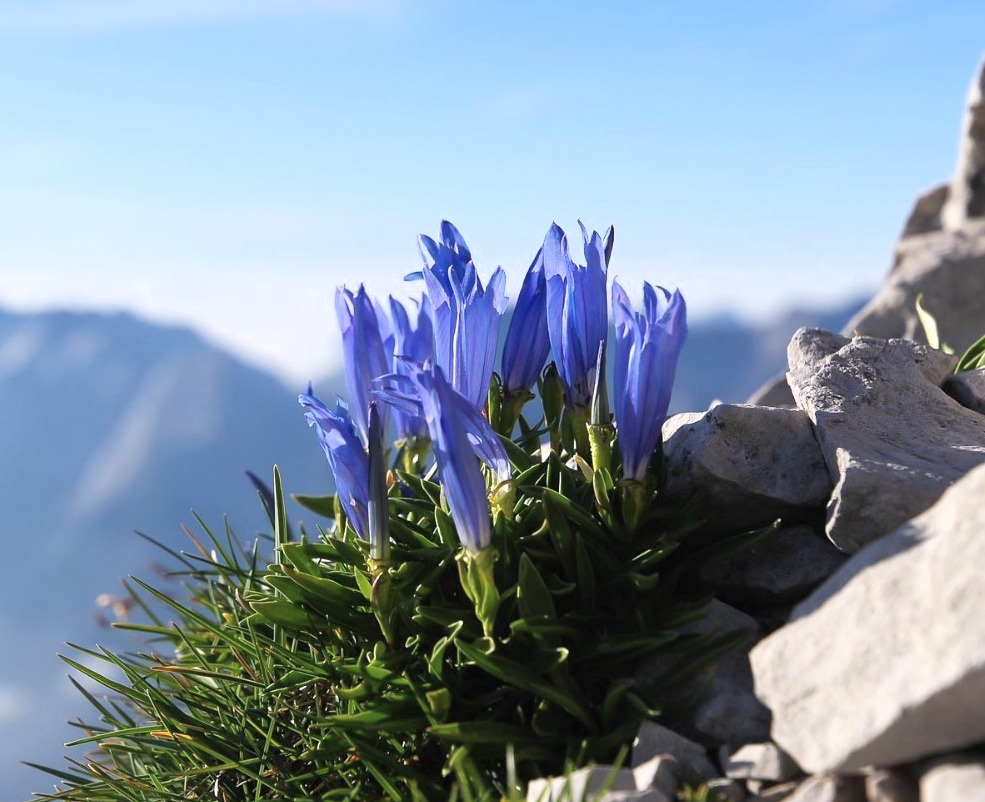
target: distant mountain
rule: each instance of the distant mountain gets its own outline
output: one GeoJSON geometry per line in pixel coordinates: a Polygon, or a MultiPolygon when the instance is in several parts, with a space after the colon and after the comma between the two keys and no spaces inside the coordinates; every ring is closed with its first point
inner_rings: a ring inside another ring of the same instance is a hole
{"type": "MultiPolygon", "coordinates": [[[[64,721],[88,710],[65,680],[66,668],[55,656],[66,640],[85,645],[121,641],[120,634],[99,627],[94,599],[101,593],[120,593],[120,578],[132,574],[153,579],[152,562],[166,561],[164,553],[133,533],[136,528],[180,551],[191,547],[179,525],[199,531],[191,509],[220,532],[226,513],[230,525],[244,542],[266,527],[262,508],[243,472],[248,469],[269,480],[272,465],[278,462],[290,491],[328,492],[332,478],[319,446],[303,419],[294,389],[208,345],[188,330],[152,325],[126,314],[104,315],[63,312],[20,314],[0,312],[0,537],[6,566],[0,586],[0,636],[4,657],[0,673],[0,800],[25,799],[31,791],[51,789],[54,780],[14,762],[23,759],[60,765],[61,743],[77,735],[64,721]]],[[[330,382],[320,390],[330,396],[330,382]]]]}
{"type": "MultiPolygon", "coordinates": [[[[304,423],[294,389],[214,348],[186,329],[154,325],[125,314],[109,315],[68,312],[17,314],[0,311],[0,538],[6,566],[0,586],[0,640],[4,645],[0,678],[0,802],[26,799],[32,791],[51,790],[54,780],[15,762],[24,759],[61,767],[62,743],[80,734],[64,721],[92,712],[65,680],[66,669],[54,653],[71,653],[61,643],[133,645],[98,624],[97,595],[120,592],[120,577],[136,575],[161,585],[152,564],[166,560],[160,551],[133,533],[136,528],[180,551],[191,548],[179,525],[198,530],[192,508],[213,528],[222,528],[225,516],[242,542],[266,526],[259,501],[242,474],[247,468],[267,478],[274,463],[280,464],[289,492],[330,492],[331,477],[317,440],[304,423]]],[[[796,327],[809,323],[839,330],[862,302],[833,310],[795,312],[760,327],[727,318],[694,324],[680,361],[673,399],[673,410],[703,410],[712,400],[741,401],[785,365],[785,346],[796,327]]],[[[318,395],[329,402],[342,385],[339,377],[316,384],[318,395]]]]}

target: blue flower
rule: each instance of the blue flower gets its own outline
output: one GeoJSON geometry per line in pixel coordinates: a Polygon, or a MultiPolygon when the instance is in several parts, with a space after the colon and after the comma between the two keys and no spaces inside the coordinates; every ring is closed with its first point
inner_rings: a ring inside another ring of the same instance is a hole
{"type": "MultiPolygon", "coordinates": [[[[409,369],[408,364],[422,364],[428,361],[434,361],[434,339],[432,323],[426,307],[423,303],[417,306],[416,323],[412,322],[407,310],[401,303],[391,297],[390,302],[393,336],[393,358],[392,370],[397,373],[406,373],[409,369]]],[[[427,436],[427,426],[419,410],[411,413],[393,406],[393,413],[398,439],[427,436]]]]}
{"type": "Polygon", "coordinates": [[[427,251],[423,273],[433,314],[436,362],[446,375],[452,387],[481,409],[485,403],[494,366],[500,320],[505,308],[505,275],[500,267],[496,270],[485,289],[479,279],[469,250],[457,229],[450,222],[442,221],[440,242],[421,236],[422,252],[427,251]]]}
{"type": "Polygon", "coordinates": [[[371,385],[374,379],[392,371],[392,344],[389,351],[382,334],[377,310],[361,284],[356,294],[342,286],[338,289],[336,295],[336,309],[342,334],[346,384],[349,400],[352,407],[352,417],[364,441],[368,443],[368,413],[371,385]]]}
{"type": "Polygon", "coordinates": [[[505,340],[502,361],[502,374],[504,389],[508,392],[512,391],[527,390],[533,385],[545,363],[551,348],[547,317],[547,287],[544,271],[543,248],[537,254],[524,279],[505,340]]]}
{"type": "Polygon", "coordinates": [[[508,481],[511,475],[509,462],[501,442],[476,407],[449,384],[439,366],[426,364],[422,366],[410,365],[407,375],[392,374],[378,382],[377,398],[385,402],[408,410],[420,409],[428,427],[443,492],[462,543],[471,554],[489,546],[491,539],[491,516],[485,481],[476,459],[477,455],[492,468],[499,482],[508,481]]]}
{"type": "Polygon", "coordinates": [[[660,440],[662,427],[667,415],[677,362],[687,334],[686,305],[679,291],[670,292],[661,287],[655,288],[644,281],[643,314],[635,313],[623,288],[613,281],[612,296],[612,309],[616,335],[614,377],[614,411],[625,477],[643,482],[653,454],[660,440]]]}
{"type": "Polygon", "coordinates": [[[370,495],[369,460],[347,407],[340,399],[334,412],[330,410],[312,394],[310,384],[307,393],[299,395],[299,402],[305,409],[304,416],[309,425],[314,427],[334,475],[337,494],[348,519],[359,536],[365,539],[369,538],[370,532],[368,515],[370,495]]]}
{"type": "Polygon", "coordinates": [[[606,280],[607,248],[597,231],[591,234],[582,226],[586,266],[577,265],[570,259],[566,234],[554,223],[546,236],[543,248],[543,257],[547,288],[546,306],[551,347],[555,364],[564,387],[568,404],[577,408],[588,408],[595,385],[596,364],[600,345],[607,338],[606,280]]]}

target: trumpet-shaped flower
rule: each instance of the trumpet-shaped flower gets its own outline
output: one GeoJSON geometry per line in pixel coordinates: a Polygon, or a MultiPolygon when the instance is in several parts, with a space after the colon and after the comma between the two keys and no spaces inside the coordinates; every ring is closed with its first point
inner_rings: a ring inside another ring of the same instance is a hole
{"type": "Polygon", "coordinates": [[[640,481],[644,480],[651,459],[660,440],[662,425],[667,415],[677,362],[687,334],[686,305],[679,291],[671,292],[644,282],[643,314],[634,312],[625,291],[614,281],[612,291],[612,310],[616,333],[614,377],[614,411],[625,477],[640,481]]]}
{"type": "Polygon", "coordinates": [[[370,485],[369,476],[370,472],[369,459],[346,405],[340,399],[334,411],[330,410],[312,394],[310,384],[307,392],[299,396],[299,402],[305,409],[304,417],[310,426],[314,427],[335,478],[337,494],[348,519],[359,536],[367,540],[370,536],[369,517],[370,485]]]}
{"type": "MultiPolygon", "coordinates": [[[[410,364],[420,364],[434,360],[434,339],[432,323],[426,307],[423,303],[417,306],[416,323],[412,321],[407,309],[398,301],[391,297],[389,302],[393,336],[393,361],[392,370],[397,373],[407,373],[410,364]]],[[[397,407],[392,407],[398,438],[420,437],[427,436],[427,425],[419,411],[407,412],[397,407]]]]}
{"type": "Polygon", "coordinates": [[[505,340],[502,361],[502,374],[504,389],[508,392],[527,390],[533,385],[545,363],[551,348],[547,317],[547,287],[544,270],[543,249],[541,249],[530,266],[524,279],[505,340]]]}
{"type": "Polygon", "coordinates": [[[596,364],[600,345],[607,337],[606,281],[607,249],[602,237],[595,231],[590,235],[582,225],[586,265],[582,266],[573,262],[569,254],[567,236],[557,224],[552,224],[542,248],[547,288],[546,306],[551,350],[569,405],[585,409],[590,404],[595,384],[596,364]]]}
{"type": "Polygon", "coordinates": [[[492,428],[472,402],[453,389],[438,365],[410,365],[407,374],[392,374],[377,382],[377,396],[380,400],[408,411],[419,409],[427,424],[443,491],[462,544],[472,554],[488,546],[491,540],[490,507],[485,483],[476,456],[488,464],[501,482],[510,479],[511,471],[505,450],[492,428]]]}
{"type": "Polygon", "coordinates": [[[342,334],[345,368],[346,386],[352,410],[351,416],[358,428],[364,442],[368,442],[368,412],[372,381],[391,371],[392,347],[389,352],[382,333],[378,313],[362,285],[354,292],[341,286],[336,292],[336,309],[342,334]]]}
{"type": "Polygon", "coordinates": [[[452,387],[481,409],[484,405],[493,371],[500,320],[505,308],[505,273],[498,267],[485,289],[479,279],[469,250],[458,230],[450,222],[442,221],[440,241],[421,236],[422,253],[426,252],[423,272],[433,316],[436,361],[446,375],[452,387]]]}

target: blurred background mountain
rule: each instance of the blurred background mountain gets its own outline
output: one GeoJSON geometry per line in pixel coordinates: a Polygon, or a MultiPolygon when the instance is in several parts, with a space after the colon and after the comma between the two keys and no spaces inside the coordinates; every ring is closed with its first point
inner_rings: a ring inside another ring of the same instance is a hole
{"type": "MultiPolygon", "coordinates": [[[[206,343],[189,329],[152,324],[131,315],[55,311],[26,314],[0,312],[0,508],[4,513],[6,570],[0,588],[0,640],[8,657],[0,665],[0,770],[4,800],[26,799],[32,791],[50,790],[54,780],[17,762],[26,759],[60,768],[63,743],[82,734],[65,720],[92,713],[66,679],[67,669],[55,652],[76,656],[64,641],[90,647],[98,643],[135,648],[137,640],[106,628],[114,610],[96,604],[99,595],[122,596],[121,578],[133,574],[181,597],[180,583],[161,577],[161,565],[174,569],[174,561],[135,530],[175,550],[194,550],[181,525],[201,533],[191,508],[216,532],[227,523],[244,544],[268,529],[262,508],[244,470],[268,479],[277,462],[290,492],[328,493],[332,478],[314,434],[308,430],[296,400],[298,390],[206,343]]],[[[700,410],[716,399],[738,403],[783,368],[789,335],[801,324],[841,328],[862,301],[837,308],[793,311],[759,326],[728,317],[692,324],[674,388],[673,410],[700,410]]],[[[342,390],[341,376],[316,381],[316,392],[327,400],[342,390]]]]}

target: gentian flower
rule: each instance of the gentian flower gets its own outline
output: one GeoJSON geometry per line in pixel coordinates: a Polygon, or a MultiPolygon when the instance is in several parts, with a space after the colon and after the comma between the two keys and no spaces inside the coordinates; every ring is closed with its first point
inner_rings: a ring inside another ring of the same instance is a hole
{"type": "Polygon", "coordinates": [[[596,231],[590,235],[582,225],[586,266],[577,265],[570,259],[566,234],[554,223],[546,236],[543,248],[544,269],[547,283],[547,299],[546,303],[551,350],[569,405],[584,409],[590,404],[594,388],[599,345],[606,340],[608,323],[605,294],[607,261],[606,244],[596,231]]]}
{"type": "Polygon", "coordinates": [[[494,366],[500,320],[505,308],[505,275],[500,267],[496,270],[485,289],[479,279],[469,250],[457,229],[450,222],[442,221],[440,243],[425,236],[420,237],[422,252],[427,251],[423,273],[433,316],[436,361],[447,377],[452,387],[481,409],[485,403],[494,366]]]}
{"type": "Polygon", "coordinates": [[[312,389],[309,384],[307,392],[299,396],[299,402],[305,409],[304,416],[309,425],[315,428],[335,478],[337,494],[348,519],[359,536],[368,540],[370,533],[368,513],[370,496],[369,459],[361,441],[355,425],[344,402],[338,401],[335,411],[330,410],[312,394],[312,389]]]}
{"type": "Polygon", "coordinates": [[[677,362],[687,334],[686,305],[679,291],[671,292],[644,282],[643,314],[635,313],[623,288],[613,281],[612,296],[612,310],[616,333],[614,379],[614,411],[625,477],[641,482],[645,479],[649,463],[660,440],[662,427],[667,415],[677,362]]]}
{"type": "Polygon", "coordinates": [[[530,266],[524,279],[505,340],[502,361],[502,377],[505,392],[527,390],[533,385],[545,363],[551,348],[550,337],[548,329],[546,300],[547,288],[544,270],[543,249],[541,249],[530,266]]]}
{"type": "Polygon", "coordinates": [[[472,402],[453,389],[438,366],[427,364],[422,366],[410,364],[407,375],[395,374],[385,377],[377,383],[376,395],[380,400],[406,410],[419,409],[427,424],[443,491],[462,543],[470,553],[477,553],[491,543],[491,513],[485,482],[476,459],[477,455],[491,467],[500,483],[511,478],[510,466],[504,448],[486,420],[472,402]]]}
{"type": "Polygon", "coordinates": [[[368,443],[368,412],[372,380],[391,371],[392,350],[388,353],[381,331],[377,310],[361,284],[356,294],[341,286],[336,294],[336,309],[342,333],[346,383],[349,400],[352,406],[352,417],[364,441],[368,443]]]}
{"type": "MultiPolygon", "coordinates": [[[[422,303],[417,306],[416,323],[412,322],[407,310],[401,303],[390,297],[390,316],[392,320],[393,342],[392,352],[393,356],[392,371],[398,373],[407,373],[409,363],[422,364],[429,360],[434,361],[434,339],[432,323],[427,310],[427,306],[422,303]]],[[[427,436],[427,425],[419,411],[406,412],[399,408],[393,407],[393,415],[399,439],[427,436]]]]}

